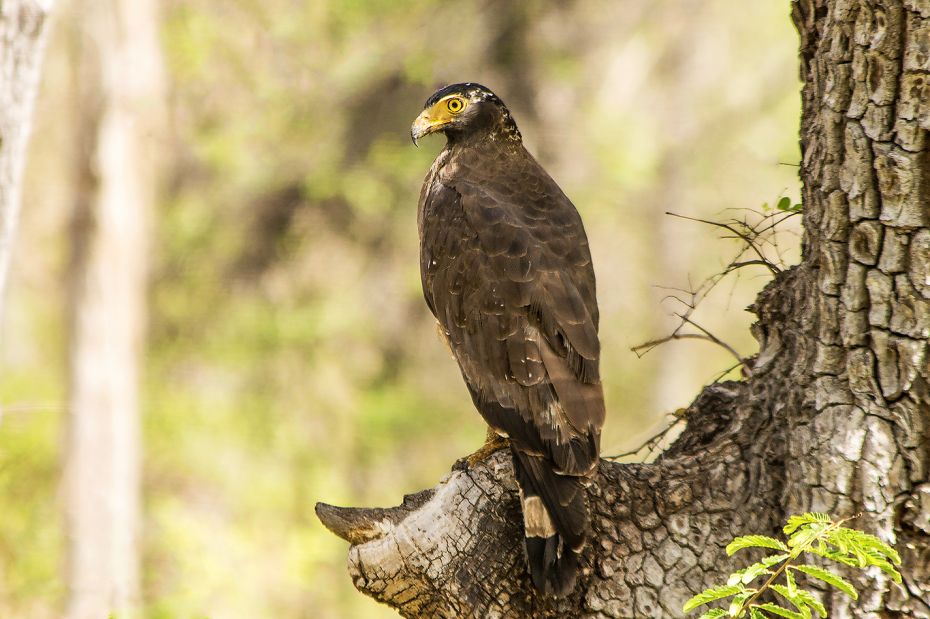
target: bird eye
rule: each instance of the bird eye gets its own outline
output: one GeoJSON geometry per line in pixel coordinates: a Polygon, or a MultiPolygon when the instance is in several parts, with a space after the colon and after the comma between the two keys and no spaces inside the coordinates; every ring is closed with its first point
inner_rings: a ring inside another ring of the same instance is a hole
{"type": "Polygon", "coordinates": [[[460,112],[464,109],[465,105],[462,99],[458,98],[451,98],[447,101],[446,106],[450,113],[456,114],[460,112]]]}

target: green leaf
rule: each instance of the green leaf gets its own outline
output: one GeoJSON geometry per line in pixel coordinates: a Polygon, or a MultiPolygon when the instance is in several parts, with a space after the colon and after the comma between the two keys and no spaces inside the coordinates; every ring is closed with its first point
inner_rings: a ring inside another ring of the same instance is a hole
{"type": "MultiPolygon", "coordinates": [[[[858,600],[858,595],[852,583],[828,569],[809,564],[791,565],[791,561],[805,551],[850,567],[876,567],[900,584],[902,576],[894,566],[900,563],[900,557],[894,549],[876,536],[842,526],[848,519],[833,521],[828,514],[813,512],[797,516],[791,516],[783,529],[788,538],[786,543],[772,537],[761,535],[748,535],[735,538],[725,549],[731,557],[736,551],[748,548],[765,548],[782,552],[766,557],[730,575],[727,586],[708,589],[688,601],[683,609],[687,612],[698,606],[733,596],[727,611],[719,609],[708,610],[700,619],[716,619],[722,617],[739,618],[770,619],[766,613],[787,619],[814,619],[814,614],[826,618],[826,608],[814,593],[798,587],[795,571],[825,583],[858,600]],[[746,601],[756,594],[757,590],[746,587],[763,574],[773,574],[773,567],[787,561],[784,584],[773,583],[764,585],[759,591],[770,589],[793,605],[796,610],[791,610],[772,602],[745,607],[746,601]]],[[[785,210],[786,203],[784,198],[779,201],[778,208],[785,210]]]]}
{"type": "Polygon", "coordinates": [[[901,584],[902,580],[901,575],[891,564],[886,561],[880,561],[875,560],[869,564],[878,567],[883,572],[891,577],[896,583],[901,584]]]}
{"type": "Polygon", "coordinates": [[[793,604],[801,614],[804,619],[812,619],[812,614],[804,599],[795,592],[789,591],[787,587],[777,584],[771,584],[770,588],[793,604]]]}
{"type": "Polygon", "coordinates": [[[830,516],[823,513],[811,512],[800,515],[792,515],[783,529],[783,532],[787,535],[792,533],[801,526],[806,524],[821,523],[829,524],[833,521],[830,516]]]}
{"type": "Polygon", "coordinates": [[[787,619],[804,619],[804,616],[794,611],[784,608],[773,603],[764,603],[755,607],[787,619]]]}
{"type": "Polygon", "coordinates": [[[805,525],[793,534],[791,536],[788,541],[788,546],[792,548],[792,556],[796,556],[807,549],[822,531],[824,527],[813,525],[805,525]]]}
{"type": "Polygon", "coordinates": [[[841,528],[840,530],[845,538],[865,551],[877,553],[887,558],[891,562],[898,564],[902,563],[900,557],[896,550],[875,536],[858,530],[853,529],[841,528]]]}
{"type": "Polygon", "coordinates": [[[811,593],[805,590],[799,589],[796,592],[796,598],[801,601],[807,606],[811,607],[822,617],[827,617],[827,612],[823,604],[811,593]]]}
{"type": "MultiPolygon", "coordinates": [[[[809,606],[815,610],[822,617],[827,617],[827,610],[819,600],[810,591],[806,591],[803,589],[797,589],[794,593],[794,598],[805,606],[809,606]]],[[[796,602],[792,601],[793,605],[796,602]]]]}
{"type": "Polygon", "coordinates": [[[742,570],[741,581],[744,584],[748,584],[758,577],[763,574],[770,574],[773,572],[767,568],[769,567],[761,562],[750,565],[750,566],[742,570]]]}
{"type": "Polygon", "coordinates": [[[688,612],[701,605],[734,595],[741,592],[743,588],[737,585],[705,589],[702,593],[694,596],[686,602],[683,608],[683,612],[688,612]]]}
{"type": "MultiPolygon", "coordinates": [[[[778,210],[785,212],[800,212],[803,206],[799,203],[792,204],[791,198],[784,196],[778,200],[775,206],[778,210]]],[[[770,210],[770,208],[767,203],[763,205],[763,210],[770,210]]]]}
{"type": "Polygon", "coordinates": [[[742,593],[736,596],[735,596],[730,605],[728,611],[729,617],[741,617],[745,612],[743,605],[751,594],[749,593],[742,593]]]}
{"type": "Polygon", "coordinates": [[[853,585],[849,582],[838,575],[817,566],[806,564],[791,566],[791,569],[797,570],[831,585],[836,588],[845,593],[854,599],[858,599],[858,594],[853,585]]]}
{"type": "Polygon", "coordinates": [[[774,583],[770,588],[786,599],[791,602],[806,619],[812,619],[811,607],[821,616],[826,617],[826,610],[822,603],[812,594],[806,590],[782,586],[774,583]]]}
{"type": "Polygon", "coordinates": [[[769,568],[789,558],[791,556],[788,554],[780,554],[778,555],[774,555],[763,558],[760,562],[764,565],[769,568]]]}
{"type": "Polygon", "coordinates": [[[754,547],[759,548],[767,548],[777,550],[787,551],[788,547],[783,542],[771,537],[760,535],[749,535],[737,537],[726,546],[726,552],[730,557],[737,551],[742,549],[754,547]]]}
{"type": "Polygon", "coordinates": [[[766,573],[772,573],[764,563],[760,562],[751,565],[746,568],[738,570],[729,576],[726,584],[729,586],[739,585],[741,583],[748,584],[760,575],[766,573]]]}
{"type": "Polygon", "coordinates": [[[788,591],[791,596],[795,596],[797,593],[797,589],[796,585],[795,580],[790,570],[786,570],[784,574],[786,578],[787,586],[788,591]]]}
{"type": "Polygon", "coordinates": [[[849,566],[858,567],[858,561],[854,558],[849,556],[848,554],[844,554],[832,549],[820,549],[815,547],[810,549],[811,552],[820,556],[843,564],[849,566]]]}
{"type": "Polygon", "coordinates": [[[870,559],[866,552],[857,546],[854,546],[850,548],[851,555],[856,559],[858,563],[858,567],[863,568],[870,564],[870,559]]]}

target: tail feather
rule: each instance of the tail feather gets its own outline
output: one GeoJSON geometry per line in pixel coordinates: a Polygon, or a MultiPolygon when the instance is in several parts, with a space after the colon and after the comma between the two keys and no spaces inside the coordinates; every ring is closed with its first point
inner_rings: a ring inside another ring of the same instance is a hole
{"type": "Polygon", "coordinates": [[[561,539],[557,536],[552,536],[548,538],[526,537],[525,544],[530,575],[534,585],[537,589],[545,594],[557,596],[565,596],[574,589],[579,567],[579,556],[575,552],[563,550],[561,539]]]}
{"type": "Polygon", "coordinates": [[[514,469],[520,492],[525,529],[525,543],[530,574],[536,588],[545,593],[560,596],[568,594],[574,587],[580,564],[579,554],[584,545],[590,520],[590,515],[585,488],[585,478],[561,475],[554,472],[552,463],[541,457],[522,452],[513,446],[514,469]]]}

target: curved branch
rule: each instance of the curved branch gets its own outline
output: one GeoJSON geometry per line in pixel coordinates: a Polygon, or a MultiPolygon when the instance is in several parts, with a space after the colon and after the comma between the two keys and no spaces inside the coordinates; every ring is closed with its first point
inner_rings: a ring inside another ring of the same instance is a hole
{"type": "Polygon", "coordinates": [[[315,513],[325,527],[339,537],[353,544],[360,544],[383,537],[401,520],[428,501],[432,496],[435,490],[425,490],[413,495],[405,495],[403,504],[394,508],[356,508],[335,506],[324,503],[316,503],[315,513]]]}
{"type": "Polygon", "coordinates": [[[455,469],[435,488],[407,498],[401,506],[386,509],[340,508],[318,503],[317,514],[329,530],[350,541],[349,572],[358,590],[399,610],[403,616],[585,617],[590,616],[629,617],[680,616],[683,602],[716,578],[726,542],[741,530],[770,530],[771,510],[761,503],[775,484],[758,470],[766,441],[754,441],[769,431],[748,409],[737,410],[747,384],[730,382],[709,386],[693,406],[683,436],[655,464],[619,464],[602,460],[598,477],[590,492],[593,517],[592,538],[583,557],[586,566],[574,592],[564,600],[538,595],[526,574],[519,507],[509,453],[500,450],[476,467],[455,469]]]}

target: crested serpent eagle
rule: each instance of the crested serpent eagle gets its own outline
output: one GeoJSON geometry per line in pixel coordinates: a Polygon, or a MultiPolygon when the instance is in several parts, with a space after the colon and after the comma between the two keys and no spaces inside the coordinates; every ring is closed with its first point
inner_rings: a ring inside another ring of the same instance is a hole
{"type": "Polygon", "coordinates": [[[599,366],[598,312],[593,268],[583,224],[573,204],[523,145],[521,135],[502,99],[480,84],[462,83],[444,87],[432,95],[410,129],[414,142],[431,132],[444,132],[447,142],[427,173],[418,204],[421,278],[425,299],[454,355],[475,405],[495,436],[509,439],[523,515],[528,568],[535,587],[547,594],[564,595],[573,590],[591,519],[586,491],[598,465],[600,435],[605,413],[599,366]]]}

